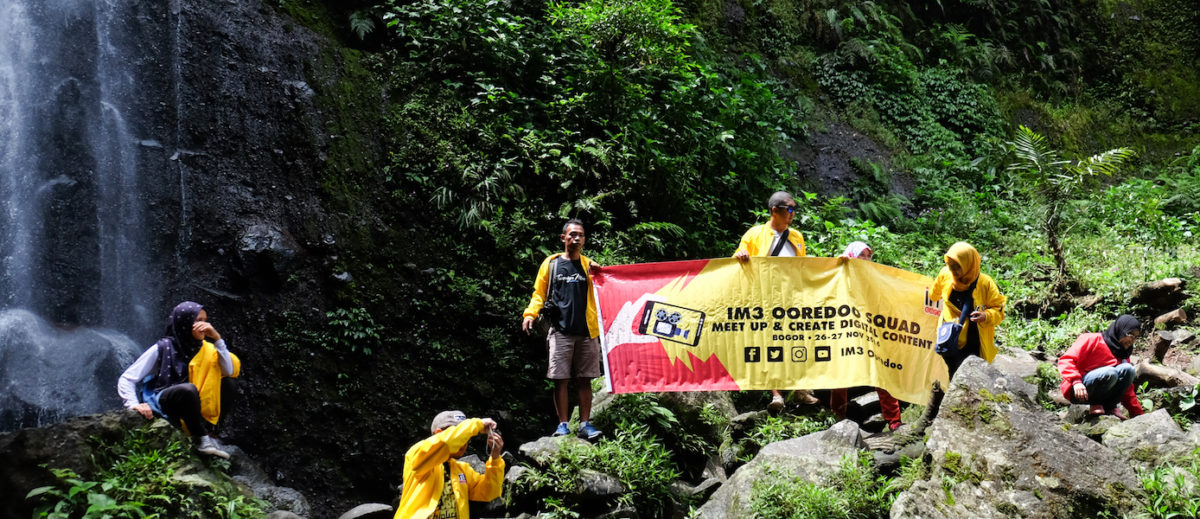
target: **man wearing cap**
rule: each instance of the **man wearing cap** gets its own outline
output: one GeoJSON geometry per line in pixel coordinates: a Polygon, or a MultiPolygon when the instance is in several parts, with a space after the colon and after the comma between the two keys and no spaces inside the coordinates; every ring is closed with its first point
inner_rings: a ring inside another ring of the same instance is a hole
{"type": "MultiPolygon", "coordinates": [[[[767,223],[752,227],[743,235],[733,257],[744,262],[755,256],[804,257],[806,253],[804,240],[800,232],[790,228],[798,205],[789,193],[784,191],[776,191],[768,200],[769,219],[767,223]]],[[[776,413],[783,409],[785,401],[780,391],[772,389],[772,400],[767,409],[776,413]]],[[[808,391],[800,390],[793,396],[804,403],[815,403],[818,401],[808,391]]]]}
{"type": "Polygon", "coordinates": [[[403,490],[395,519],[469,519],[468,501],[490,501],[500,497],[503,486],[505,464],[501,456],[503,441],[496,429],[496,423],[490,418],[467,418],[462,411],[444,411],[436,416],[431,425],[432,436],[414,445],[406,453],[403,476],[403,490]],[[468,464],[457,459],[465,454],[470,438],[486,432],[490,453],[484,474],[479,474],[468,464]]]}

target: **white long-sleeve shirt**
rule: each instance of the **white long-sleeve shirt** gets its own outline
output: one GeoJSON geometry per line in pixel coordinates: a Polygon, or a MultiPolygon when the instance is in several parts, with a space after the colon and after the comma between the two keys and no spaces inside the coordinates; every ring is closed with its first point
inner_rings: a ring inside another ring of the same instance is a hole
{"type": "MultiPolygon", "coordinates": [[[[132,408],[139,403],[136,387],[137,383],[153,372],[158,356],[157,343],[149,348],[132,364],[123,372],[118,381],[117,386],[118,393],[126,408],[132,408]]],[[[214,344],[218,353],[218,362],[223,376],[231,376],[233,372],[233,363],[226,345],[223,339],[219,339],[214,344]]]]}

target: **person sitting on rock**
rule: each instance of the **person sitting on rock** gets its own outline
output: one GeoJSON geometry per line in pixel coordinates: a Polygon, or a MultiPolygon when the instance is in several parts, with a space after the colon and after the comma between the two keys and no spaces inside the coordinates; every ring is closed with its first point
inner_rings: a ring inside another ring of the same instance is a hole
{"type": "Polygon", "coordinates": [[[231,389],[225,381],[238,375],[241,363],[228,349],[220,334],[207,320],[207,313],[200,304],[188,301],[175,306],[169,318],[165,336],[148,349],[122,373],[116,386],[126,408],[133,409],[149,420],[161,415],[176,426],[181,426],[196,440],[198,452],[225,458],[230,457],[210,435],[211,425],[218,422],[224,397],[227,409],[231,389]]]}
{"type": "Polygon", "coordinates": [[[1121,403],[1132,417],[1144,414],[1133,386],[1136,370],[1129,361],[1133,344],[1140,334],[1138,320],[1130,315],[1121,315],[1102,333],[1087,333],[1080,335],[1071,347],[1059,358],[1058,368],[1062,378],[1060,389],[1064,397],[1076,404],[1091,404],[1090,413],[1094,415],[1113,414],[1123,420],[1129,418],[1117,411],[1116,404],[1121,403]]]}
{"type": "Polygon", "coordinates": [[[446,518],[469,519],[469,501],[490,501],[501,497],[504,480],[505,463],[501,456],[503,441],[493,420],[489,418],[467,419],[463,412],[451,410],[440,413],[433,420],[430,428],[432,436],[412,446],[406,453],[403,474],[403,489],[395,519],[442,519],[446,518]],[[467,463],[457,460],[464,455],[470,438],[486,432],[490,454],[484,474],[479,474],[467,463]]]}
{"type": "MultiPolygon", "coordinates": [[[[883,388],[876,388],[881,408],[881,415],[888,424],[890,430],[894,431],[902,425],[899,401],[883,388]]],[[[848,390],[845,388],[831,389],[830,396],[830,408],[839,419],[844,419],[846,415],[848,402],[848,390]]],[[[872,261],[873,251],[865,242],[855,241],[848,245],[840,257],[872,261]]]]}

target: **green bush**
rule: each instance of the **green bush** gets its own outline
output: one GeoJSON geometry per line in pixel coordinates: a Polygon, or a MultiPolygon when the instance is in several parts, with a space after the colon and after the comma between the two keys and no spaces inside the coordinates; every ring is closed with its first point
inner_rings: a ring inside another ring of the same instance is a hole
{"type": "Polygon", "coordinates": [[[823,519],[842,518],[849,519],[886,517],[896,493],[889,488],[887,478],[874,474],[872,457],[869,452],[863,452],[856,455],[845,458],[839,471],[818,484],[812,483],[772,468],[767,469],[767,478],[755,482],[751,492],[750,503],[751,517],[758,519],[823,519]]]}

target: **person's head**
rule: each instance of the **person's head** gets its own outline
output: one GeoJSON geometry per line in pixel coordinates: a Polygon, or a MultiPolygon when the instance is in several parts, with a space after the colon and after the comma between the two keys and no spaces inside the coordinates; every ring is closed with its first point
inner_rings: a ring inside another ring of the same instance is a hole
{"type": "Polygon", "coordinates": [[[194,350],[198,350],[204,335],[197,336],[192,325],[197,321],[207,321],[207,315],[202,306],[195,302],[185,301],[174,307],[169,317],[166,331],[166,335],[173,338],[183,347],[194,350]]]}
{"type": "Polygon", "coordinates": [[[1128,358],[1134,343],[1140,336],[1140,324],[1134,316],[1126,314],[1118,317],[1102,334],[1103,338],[1110,349],[1117,358],[1128,358]]]}
{"type": "Polygon", "coordinates": [[[860,241],[856,241],[849,244],[843,252],[842,257],[862,259],[868,261],[872,261],[873,257],[873,250],[864,242],[860,241]]]}
{"type": "Polygon", "coordinates": [[[560,237],[564,244],[565,251],[570,254],[579,253],[583,248],[586,238],[584,226],[581,220],[572,218],[563,225],[562,235],[560,237]]]}
{"type": "Polygon", "coordinates": [[[961,290],[973,283],[978,278],[980,271],[981,256],[975,248],[966,242],[958,242],[953,244],[944,256],[945,262],[955,280],[955,290],[961,290]]]}
{"type": "MultiPolygon", "coordinates": [[[[447,410],[436,415],[431,424],[430,428],[431,434],[436,434],[444,430],[454,426],[466,420],[466,415],[462,411],[454,410],[447,410]]],[[[461,457],[465,454],[466,448],[465,444],[458,452],[452,453],[452,457],[457,458],[461,457]]]]}
{"type": "Polygon", "coordinates": [[[785,228],[790,225],[794,217],[797,207],[796,203],[791,195],[784,191],[777,191],[768,199],[768,208],[770,212],[770,219],[772,226],[779,230],[781,226],[785,228]]]}

